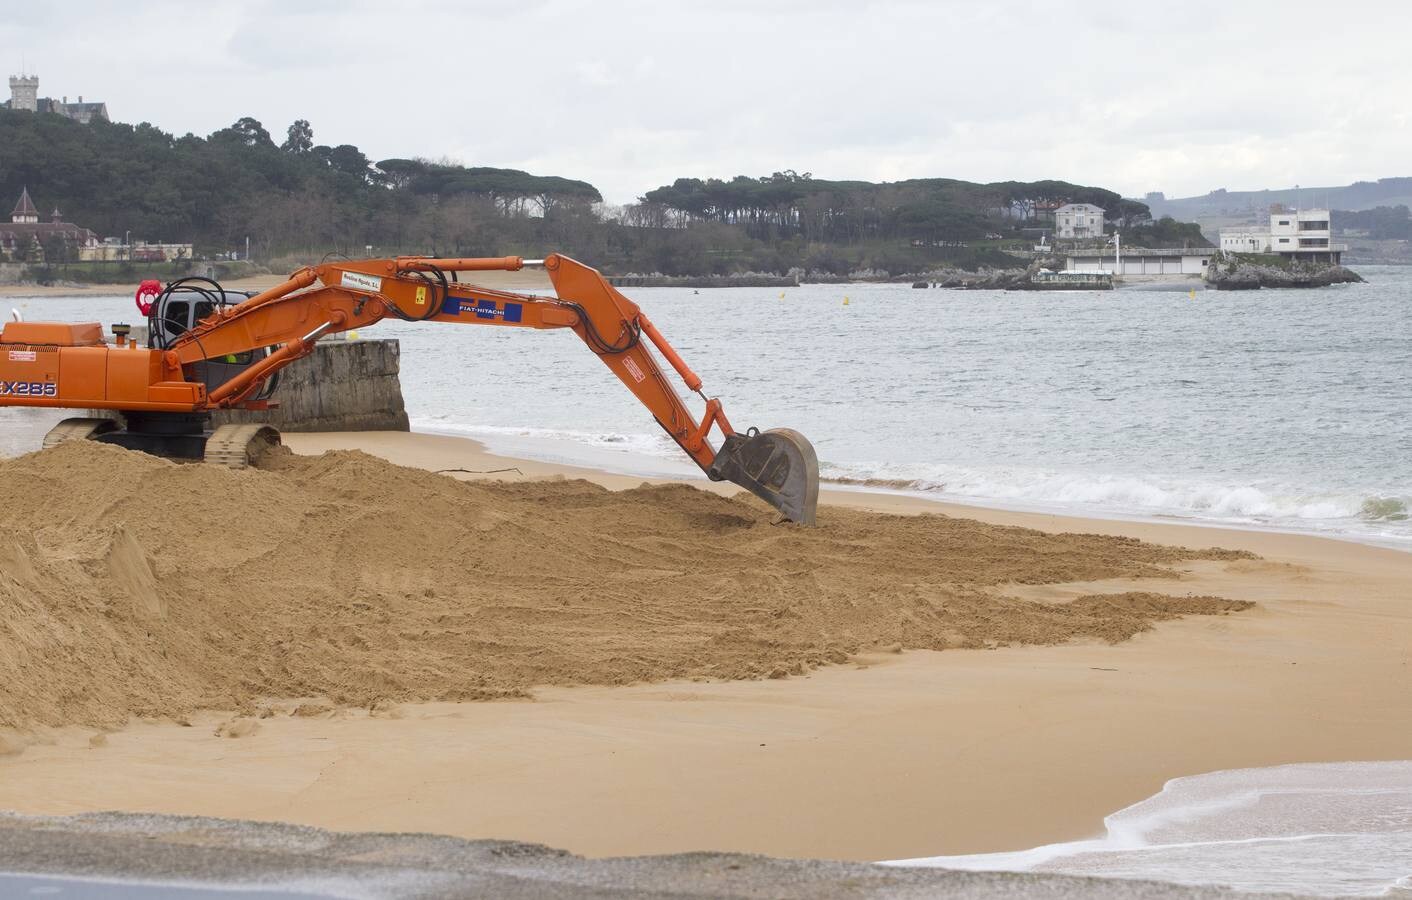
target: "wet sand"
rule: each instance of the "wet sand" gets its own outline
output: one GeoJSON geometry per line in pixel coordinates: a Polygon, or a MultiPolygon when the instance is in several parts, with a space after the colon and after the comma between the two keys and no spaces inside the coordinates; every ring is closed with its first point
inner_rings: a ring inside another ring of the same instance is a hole
{"type": "MultiPolygon", "coordinates": [[[[1092,520],[941,505],[907,497],[830,490],[824,502],[910,513],[933,511],[1037,529],[1126,535],[1160,543],[1250,550],[1262,559],[1182,562],[1180,578],[1011,586],[1015,595],[1053,601],[1124,589],[1254,600],[1259,606],[1239,614],[1168,621],[1123,643],[865,654],[849,662],[786,679],[543,689],[533,701],[406,705],[394,710],[267,718],[242,738],[216,736],[230,713],[199,714],[188,723],[142,722],[95,740],[92,728],[46,731],[48,742],[0,760],[0,807],[39,814],[122,809],[289,821],[338,829],[412,830],[541,842],[593,856],[715,849],[858,860],[1015,849],[1098,834],[1104,814],[1155,793],[1168,778],[1218,769],[1309,761],[1412,759],[1412,554],[1320,538],[1160,524],[1092,520]]],[[[356,447],[402,464],[434,469],[520,470],[466,478],[587,477],[613,488],[636,487],[642,479],[492,456],[471,440],[416,434],[288,435],[298,453],[356,447]]]]}

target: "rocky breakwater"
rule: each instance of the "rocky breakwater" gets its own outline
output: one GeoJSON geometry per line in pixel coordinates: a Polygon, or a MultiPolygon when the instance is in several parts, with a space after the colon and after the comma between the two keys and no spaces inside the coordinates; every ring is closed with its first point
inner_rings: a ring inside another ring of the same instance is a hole
{"type": "Polygon", "coordinates": [[[968,290],[1040,290],[1033,277],[1042,270],[1056,271],[1063,269],[1063,260],[1055,258],[1036,258],[1027,267],[1003,268],[984,267],[975,271],[948,268],[932,270],[903,278],[912,282],[914,289],[927,287],[968,290]]]}
{"type": "Polygon", "coordinates": [[[918,288],[926,287],[969,290],[1031,290],[1030,271],[1018,269],[983,269],[975,271],[948,269],[929,272],[918,275],[913,282],[913,287],[918,288]]]}
{"type": "Polygon", "coordinates": [[[1219,290],[1253,290],[1263,288],[1314,288],[1346,283],[1360,283],[1366,280],[1345,266],[1309,263],[1271,264],[1238,259],[1227,259],[1214,262],[1204,276],[1206,283],[1219,290]]]}
{"type": "Polygon", "coordinates": [[[798,279],[792,275],[781,275],[770,273],[745,272],[726,275],[682,276],[671,276],[659,274],[633,274],[608,276],[609,283],[619,288],[662,287],[674,287],[700,289],[739,287],[791,287],[799,285],[798,279]]]}

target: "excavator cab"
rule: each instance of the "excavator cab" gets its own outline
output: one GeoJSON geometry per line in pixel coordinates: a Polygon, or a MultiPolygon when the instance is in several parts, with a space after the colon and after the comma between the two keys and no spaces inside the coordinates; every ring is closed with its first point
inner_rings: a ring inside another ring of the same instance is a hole
{"type": "MultiPolygon", "coordinates": [[[[248,292],[226,290],[217,281],[201,278],[189,278],[168,284],[154,302],[149,317],[149,348],[165,349],[218,310],[242,302],[253,295],[248,292]]],[[[208,391],[225,383],[245,370],[268,354],[268,348],[222,355],[196,362],[187,367],[188,380],[204,384],[208,391]]],[[[268,399],[277,384],[277,375],[261,393],[261,399],[268,399]]]]}

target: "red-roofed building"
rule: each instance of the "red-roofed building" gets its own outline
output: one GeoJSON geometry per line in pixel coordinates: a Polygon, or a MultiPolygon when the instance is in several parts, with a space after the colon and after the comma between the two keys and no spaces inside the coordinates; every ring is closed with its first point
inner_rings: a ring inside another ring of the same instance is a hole
{"type": "Polygon", "coordinates": [[[49,222],[42,222],[26,186],[12,211],[10,224],[0,223],[0,249],[8,258],[35,261],[43,261],[47,247],[52,252],[56,241],[61,242],[70,257],[81,259],[85,248],[95,248],[99,246],[98,236],[91,230],[63,221],[60,211],[55,207],[49,222]]]}
{"type": "Polygon", "coordinates": [[[25,187],[12,211],[10,223],[0,223],[0,255],[11,261],[28,262],[45,262],[47,255],[62,249],[62,259],[48,259],[47,262],[103,262],[144,261],[151,262],[189,260],[194,256],[191,243],[153,243],[139,241],[131,245],[116,237],[101,239],[91,230],[63,220],[62,214],[56,206],[46,222],[41,222],[38,210],[25,187]]]}

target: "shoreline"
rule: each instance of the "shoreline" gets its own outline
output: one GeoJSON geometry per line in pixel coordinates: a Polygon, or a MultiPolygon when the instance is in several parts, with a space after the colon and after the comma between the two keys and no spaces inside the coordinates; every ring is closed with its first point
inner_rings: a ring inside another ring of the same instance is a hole
{"type": "MultiPolygon", "coordinates": [[[[920,278],[909,275],[882,279],[826,279],[794,281],[786,276],[767,276],[745,273],[731,276],[663,276],[617,275],[605,276],[611,284],[628,292],[645,288],[676,288],[713,291],[732,288],[785,289],[808,286],[890,285],[916,287],[920,278]]],[[[47,286],[32,282],[0,283],[0,299],[55,299],[97,296],[132,296],[138,283],[121,283],[62,282],[47,286]]],[[[1026,271],[1021,268],[984,273],[955,270],[950,281],[931,275],[927,287],[945,290],[994,290],[998,291],[1037,290],[1026,285],[1016,287],[1015,279],[1026,271]]],[[[486,271],[477,273],[465,283],[502,290],[550,290],[552,285],[546,274],[537,269],[525,269],[517,272],[486,271]]],[[[1185,291],[1193,285],[1214,290],[1214,285],[1187,278],[1175,278],[1168,280],[1140,280],[1115,283],[1117,289],[1185,291]]],[[[221,281],[229,290],[258,292],[282,283],[290,273],[273,272],[221,281]]]]}
{"type": "MultiPolygon", "coordinates": [[[[92,284],[88,283],[63,283],[50,286],[28,283],[0,284],[0,299],[56,299],[98,296],[133,296],[140,280],[129,283],[92,284]]],[[[541,290],[551,287],[547,274],[537,269],[526,269],[515,272],[492,271],[475,273],[474,284],[483,287],[510,290],[541,290]]],[[[226,280],[220,283],[228,290],[260,292],[282,283],[290,276],[286,271],[226,280]]]]}
{"type": "MultiPolygon", "coordinates": [[[[1170,778],[1219,770],[1305,762],[1412,759],[1412,571],[1403,552],[1321,537],[996,510],[908,497],[827,489],[820,502],[903,514],[936,513],[1051,532],[1082,531],[1174,544],[1251,550],[1262,559],[1183,564],[1181,578],[1011,586],[1013,595],[1045,603],[1096,591],[1149,590],[1253,600],[1258,607],[1232,616],[1169,621],[1124,643],[865,654],[802,676],[760,681],[697,681],[539,689],[531,701],[406,705],[390,713],[350,710],[319,717],[275,716],[241,739],[215,736],[229,713],[192,715],[189,725],[139,721],[91,746],[92,729],[59,728],[18,755],[0,758],[0,808],[47,815],[111,809],[289,821],[344,830],[405,830],[536,841],[594,857],[725,849],[797,857],[872,860],[1025,849],[1101,833],[1103,816],[1157,793],[1170,778]]],[[[490,454],[474,439],[416,433],[288,434],[287,443],[299,454],[356,448],[400,464],[429,469],[468,468],[456,478],[588,479],[615,489],[678,479],[635,477],[490,454]]],[[[697,487],[735,494],[735,486],[692,482],[697,487]]]]}
{"type": "MultiPolygon", "coordinates": [[[[137,282],[130,283],[70,283],[66,282],[47,286],[31,283],[0,284],[0,299],[57,299],[99,296],[132,296],[138,286],[137,282]]],[[[228,289],[260,291],[281,283],[286,276],[270,274],[227,280],[224,284],[228,289]]]]}
{"type": "MultiPolygon", "coordinates": [[[[1307,536],[1412,553],[1412,539],[1255,522],[1241,522],[1187,515],[1072,506],[1036,501],[1029,503],[955,495],[889,483],[821,478],[821,492],[895,497],[926,502],[953,510],[947,514],[962,515],[961,510],[981,510],[1143,524],[1167,524],[1198,528],[1307,536]]],[[[530,460],[575,471],[633,478],[681,480],[700,488],[711,484],[699,470],[680,460],[633,451],[597,448],[573,440],[508,433],[495,438],[413,422],[412,433],[468,440],[477,444],[485,454],[505,459],[530,460]],[[558,447],[573,448],[559,453],[558,447]]]]}

